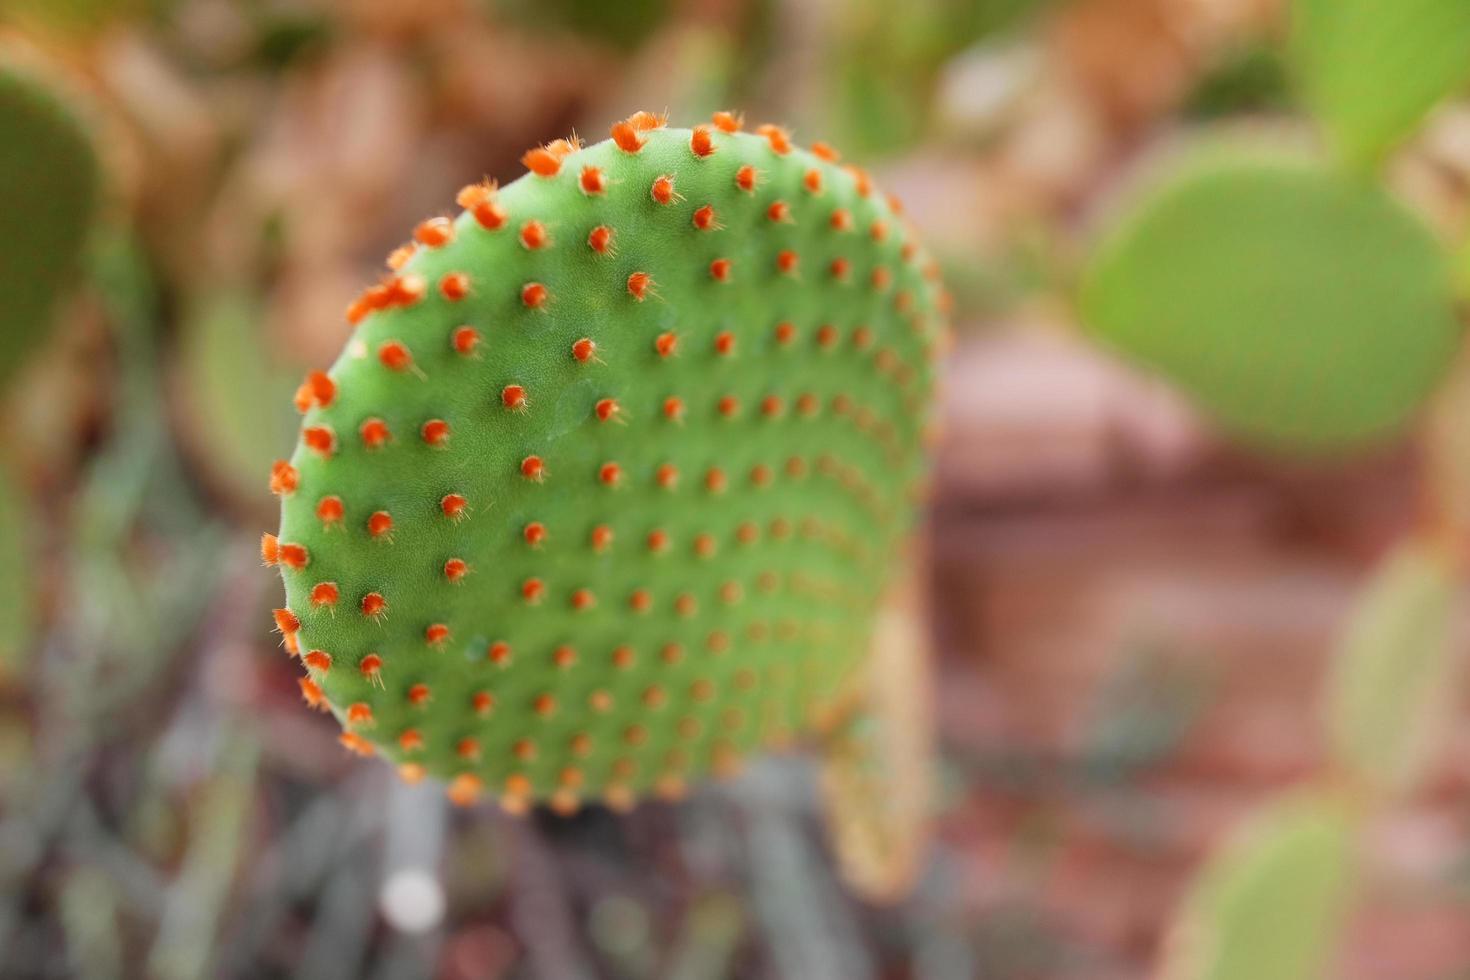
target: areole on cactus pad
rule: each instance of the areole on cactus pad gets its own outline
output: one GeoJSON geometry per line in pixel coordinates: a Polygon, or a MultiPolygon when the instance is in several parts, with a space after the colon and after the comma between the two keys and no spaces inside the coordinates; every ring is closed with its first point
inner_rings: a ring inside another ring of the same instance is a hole
{"type": "Polygon", "coordinates": [[[429,219],[388,259],[392,272],[348,309],[355,331],[332,369],[308,377],[297,398],[305,417],[297,450],[270,475],[283,506],[279,534],[264,537],[264,558],[281,569],[287,596],[276,623],[307,672],[300,682],[307,701],[337,715],[347,747],[394,761],[406,778],[440,777],[457,803],[492,794],[513,811],[542,800],[564,811],[589,798],[624,807],[646,792],[676,794],[692,779],[729,770],[755,749],[828,726],[852,697],[884,591],[900,564],[922,482],[935,358],[944,338],[942,287],[895,203],[827,148],[797,149],[776,126],[748,133],[726,112],[691,131],[639,112],[593,147],[562,140],[526,154],[529,173],[501,189],[488,182],[463,189],[458,216],[429,219]]]}

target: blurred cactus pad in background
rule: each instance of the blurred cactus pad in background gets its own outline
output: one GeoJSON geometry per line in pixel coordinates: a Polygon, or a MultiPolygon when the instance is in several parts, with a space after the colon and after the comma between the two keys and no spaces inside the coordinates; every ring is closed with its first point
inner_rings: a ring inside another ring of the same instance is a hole
{"type": "MultiPolygon", "coordinates": [[[[64,104],[62,95],[37,75],[38,69],[0,59],[0,230],[0,396],[26,359],[47,340],[66,295],[75,289],[82,274],[82,258],[99,205],[101,178],[94,148],[75,110],[64,104]]],[[[22,669],[36,617],[35,588],[30,572],[33,529],[29,501],[16,487],[0,457],[0,676],[22,669]]]]}
{"type": "Polygon", "coordinates": [[[1155,169],[1145,195],[1098,249],[1080,303],[1099,338],[1173,380],[1234,437],[1278,451],[1338,453],[1381,442],[1406,428],[1450,366],[1463,329],[1456,315],[1451,260],[1421,221],[1373,184],[1331,172],[1310,156],[1226,143],[1199,147],[1155,169]]]}
{"type": "Polygon", "coordinates": [[[83,250],[99,204],[100,174],[93,147],[73,109],[67,107],[52,86],[33,77],[33,70],[0,60],[0,187],[8,190],[0,214],[0,295],[4,295],[3,341],[0,345],[0,386],[12,375],[26,356],[46,338],[60,296],[78,284],[83,250]]]}
{"type": "Polygon", "coordinates": [[[681,130],[646,112],[612,126],[612,138],[585,148],[565,139],[527,153],[528,173],[502,189],[489,182],[461,190],[458,216],[426,220],[389,260],[392,272],[348,309],[356,328],[332,370],[310,375],[297,396],[305,416],[295,456],[276,463],[271,487],[284,498],[280,535],[266,537],[266,560],[281,567],[288,598],[276,621],[307,670],[305,697],[338,715],[348,746],[394,760],[407,777],[438,776],[463,803],[489,789],[513,810],[542,799],[573,810],[583,795],[621,806],[656,787],[671,793],[712,771],[730,771],[757,747],[835,723],[862,698],[856,678],[923,485],[923,440],[943,328],[937,272],[893,201],[828,147],[799,148],[775,125],[744,133],[738,116],[720,111],[710,123],[681,130]]]}

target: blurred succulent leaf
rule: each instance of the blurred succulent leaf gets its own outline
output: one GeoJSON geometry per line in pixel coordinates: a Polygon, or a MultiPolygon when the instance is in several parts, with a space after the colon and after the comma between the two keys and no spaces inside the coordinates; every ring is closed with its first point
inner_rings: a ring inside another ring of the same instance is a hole
{"type": "Polygon", "coordinates": [[[67,874],[59,890],[58,901],[59,916],[66,935],[69,965],[75,974],[101,980],[122,976],[124,958],[118,925],[121,909],[117,887],[101,868],[91,865],[84,865],[67,874]]]}
{"type": "Polygon", "coordinates": [[[1010,29],[1054,4],[1057,0],[943,0],[940,4],[940,22],[938,37],[947,54],[952,54],[979,41],[1010,29]]]}
{"type": "Polygon", "coordinates": [[[99,198],[99,169],[93,146],[70,109],[64,106],[60,97],[29,71],[7,63],[0,51],[0,200],[0,331],[0,385],[5,382],[27,355],[47,337],[57,301],[75,282],[99,198]]]}
{"type": "Polygon", "coordinates": [[[253,789],[260,757],[260,744],[242,726],[232,725],[218,735],[219,757],[213,760],[212,772],[190,814],[190,837],[180,870],[169,886],[163,917],[148,956],[147,975],[162,980],[190,980],[215,974],[207,967],[218,951],[215,939],[220,920],[238,864],[247,848],[253,789]]]}
{"type": "Polygon", "coordinates": [[[12,20],[22,27],[47,33],[85,37],[95,35],[119,21],[134,18],[146,12],[149,6],[164,6],[162,0],[6,0],[0,7],[0,20],[12,20]]]}
{"type": "Polygon", "coordinates": [[[1342,802],[1323,793],[1285,797],[1257,812],[1243,829],[1210,858],[1181,909],[1161,975],[1166,980],[1309,980],[1326,977],[1329,958],[1344,915],[1353,872],[1354,820],[1342,802]]]}
{"type": "Polygon", "coordinates": [[[1400,548],[1381,568],[1359,602],[1342,641],[1329,686],[1327,708],[1330,739],[1336,761],[1359,778],[1386,792],[1407,789],[1422,771],[1439,722],[1444,721],[1454,687],[1453,671],[1456,661],[1450,636],[1459,584],[1451,560],[1444,551],[1428,543],[1411,543],[1400,548]]]}
{"type": "Polygon", "coordinates": [[[1470,4],[1457,0],[1296,0],[1293,9],[1291,56],[1307,102],[1313,108],[1340,153],[1353,164],[1371,164],[1411,132],[1425,114],[1446,95],[1470,81],[1470,4]]]}
{"type": "Polygon", "coordinates": [[[35,596],[32,586],[34,564],[27,539],[29,528],[33,525],[27,499],[4,466],[0,466],[0,679],[17,674],[24,667],[22,661],[28,649],[35,619],[35,596]]]}
{"type": "Polygon", "coordinates": [[[830,8],[836,42],[829,61],[834,118],[823,125],[835,128],[831,135],[855,156],[867,157],[899,151],[916,143],[924,133],[937,84],[946,63],[967,48],[1002,33],[1050,4],[1051,0],[922,0],[899,5],[884,0],[859,0],[830,8]]]}
{"type": "Polygon", "coordinates": [[[500,15],[535,28],[564,30],[629,51],[633,50],[652,37],[669,22],[670,0],[622,0],[616,3],[608,3],[603,0],[494,0],[494,6],[500,15]]]}
{"type": "Polygon", "coordinates": [[[1204,120],[1215,119],[1241,113],[1264,112],[1284,109],[1291,104],[1290,84],[1284,57],[1276,46],[1264,43],[1254,43],[1228,51],[1199,80],[1183,104],[1182,111],[1189,118],[1204,120]]]}
{"type": "Polygon", "coordinates": [[[714,891],[699,895],[692,902],[678,938],[671,948],[669,968],[666,975],[672,980],[714,980],[734,973],[737,953],[746,928],[747,914],[737,896],[724,892],[714,891]]]}
{"type": "Polygon", "coordinates": [[[1447,258],[1422,223],[1378,189],[1326,170],[1302,155],[1214,145],[1172,165],[1150,182],[1095,252],[1083,280],[1081,315],[1101,341],[1172,380],[1232,436],[1262,448],[1301,452],[1339,452],[1385,441],[1405,427],[1447,368],[1461,337],[1447,258]]]}
{"type": "Polygon", "coordinates": [[[871,902],[893,902],[909,894],[923,869],[929,841],[927,827],[933,799],[934,725],[932,654],[924,628],[923,607],[912,567],[888,594],[876,623],[858,700],[845,715],[826,719],[821,774],[826,823],[846,882],[871,902]]]}
{"type": "Polygon", "coordinates": [[[189,449],[217,487],[239,502],[262,502],[270,465],[282,447],[292,443],[297,423],[290,404],[298,380],[273,363],[263,343],[260,311],[256,305],[240,295],[227,293],[208,302],[190,326],[182,344],[177,388],[180,428],[189,449]]]}
{"type": "Polygon", "coordinates": [[[266,7],[255,11],[255,35],[250,58],[256,65],[271,70],[280,70],[325,51],[335,38],[336,23],[321,11],[266,7]]]}
{"type": "Polygon", "coordinates": [[[782,24],[781,0],[750,0],[742,8],[738,16],[725,26],[728,32],[729,58],[726,97],[731,105],[747,105],[755,103],[769,70],[771,60],[778,46],[782,24]]]}

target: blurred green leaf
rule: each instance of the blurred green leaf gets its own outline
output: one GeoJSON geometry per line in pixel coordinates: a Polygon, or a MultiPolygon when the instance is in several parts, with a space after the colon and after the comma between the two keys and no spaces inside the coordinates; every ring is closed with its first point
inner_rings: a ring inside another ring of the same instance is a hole
{"type": "Polygon", "coordinates": [[[48,33],[77,36],[93,36],[122,20],[131,20],[145,13],[150,5],[158,4],[159,0],[84,0],[5,0],[0,6],[0,19],[14,21],[24,28],[38,29],[48,33]]]}
{"type": "Polygon", "coordinates": [[[75,118],[56,95],[30,73],[0,60],[0,235],[0,337],[0,385],[47,335],[57,299],[77,281],[80,261],[99,198],[99,173],[93,147],[75,118]]]}
{"type": "Polygon", "coordinates": [[[1270,111],[1284,109],[1290,104],[1290,88],[1284,58],[1277,47],[1266,43],[1256,43],[1228,52],[1198,81],[1182,107],[1183,114],[1190,118],[1204,120],[1215,119],[1241,113],[1270,111]]]}
{"type": "Polygon", "coordinates": [[[736,895],[715,891],[696,896],[689,906],[678,937],[671,947],[666,975],[671,980],[714,980],[731,975],[735,970],[736,953],[745,930],[747,913],[736,895]]]}
{"type": "Polygon", "coordinates": [[[33,582],[34,562],[26,539],[33,522],[27,499],[4,466],[0,466],[0,678],[16,674],[23,669],[22,661],[28,649],[35,620],[33,582]]]}
{"type": "Polygon", "coordinates": [[[255,11],[255,35],[251,59],[256,65],[271,70],[282,70],[298,62],[320,54],[327,50],[334,38],[335,24],[323,11],[267,7],[255,11]]]}
{"type": "Polygon", "coordinates": [[[249,821],[261,746],[237,723],[221,733],[212,773],[190,813],[190,840],[183,862],[170,887],[165,912],[148,956],[148,976],[164,980],[190,980],[214,975],[208,966],[216,951],[215,939],[221,914],[239,863],[249,842],[249,821]]]}
{"type": "Polygon", "coordinates": [[[1286,153],[1216,147],[1175,165],[1151,185],[1096,252],[1085,277],[1081,300],[1083,318],[1103,341],[1174,381],[1229,433],[1247,442],[1277,450],[1342,451],[1386,440],[1405,426],[1445,371],[1461,338],[1447,258],[1421,223],[1377,188],[1356,182],[1286,153]]]}
{"type": "Polygon", "coordinates": [[[1290,52],[1305,95],[1339,151],[1354,164],[1372,163],[1410,133],[1423,116],[1443,97],[1470,80],[1470,5],[1462,0],[1295,0],[1290,52]]]}
{"type": "Polygon", "coordinates": [[[1326,976],[1327,964],[1344,915],[1353,869],[1353,820],[1341,802],[1323,794],[1282,798],[1256,814],[1242,831],[1211,858],[1184,904],[1162,972],[1163,980],[1309,980],[1326,976]]]}
{"type": "Polygon", "coordinates": [[[534,28],[566,30],[597,41],[631,51],[652,37],[670,21],[670,0],[620,0],[616,3],[609,3],[604,0],[491,0],[491,4],[498,14],[534,28]]]}
{"type": "Polygon", "coordinates": [[[901,150],[919,141],[928,122],[936,82],[946,63],[965,49],[1005,31],[1041,11],[1055,0],[914,0],[900,5],[881,0],[857,0],[831,8],[835,41],[828,68],[832,87],[832,118],[822,125],[854,157],[870,157],[901,150]]]}
{"type": "Polygon", "coordinates": [[[69,965],[75,975],[100,980],[123,976],[123,961],[122,944],[118,926],[121,905],[117,888],[99,867],[84,865],[67,874],[58,894],[58,911],[67,939],[69,965]]]}
{"type": "Polygon", "coordinates": [[[1458,583],[1448,556],[1430,544],[1416,543],[1404,546],[1384,564],[1361,599],[1345,634],[1329,685],[1328,726],[1336,761],[1376,786],[1389,791],[1408,788],[1422,770],[1438,723],[1444,721],[1454,686],[1451,629],[1458,583]]]}
{"type": "Polygon", "coordinates": [[[183,343],[180,391],[183,401],[180,422],[185,444],[219,486],[240,501],[261,498],[271,461],[293,442],[297,423],[290,407],[297,380],[272,363],[262,341],[260,309],[241,295],[227,293],[209,301],[191,325],[183,343]]]}

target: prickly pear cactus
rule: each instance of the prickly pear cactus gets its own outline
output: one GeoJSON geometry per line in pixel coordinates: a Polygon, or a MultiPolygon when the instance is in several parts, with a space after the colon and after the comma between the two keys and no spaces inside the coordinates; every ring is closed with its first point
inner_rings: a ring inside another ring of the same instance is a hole
{"type": "Polygon", "coordinates": [[[511,811],[543,800],[564,811],[589,798],[624,807],[651,790],[674,796],[690,780],[731,769],[754,750],[830,725],[868,651],[874,618],[921,488],[933,360],[943,332],[938,279],[893,202],[828,148],[799,149],[775,126],[749,133],[728,113],[690,131],[642,113],[612,127],[612,139],[585,148],[564,140],[526,154],[529,173],[502,189],[488,182],[463,189],[458,215],[428,219],[389,261],[392,272],[348,309],[355,330],[335,366],[306,380],[296,398],[305,418],[296,452],[270,474],[283,506],[279,535],[264,536],[264,560],[280,567],[288,601],[275,615],[288,649],[302,659],[305,700],[338,716],[348,748],[394,761],[406,778],[441,777],[458,803],[492,793],[511,811]]]}

